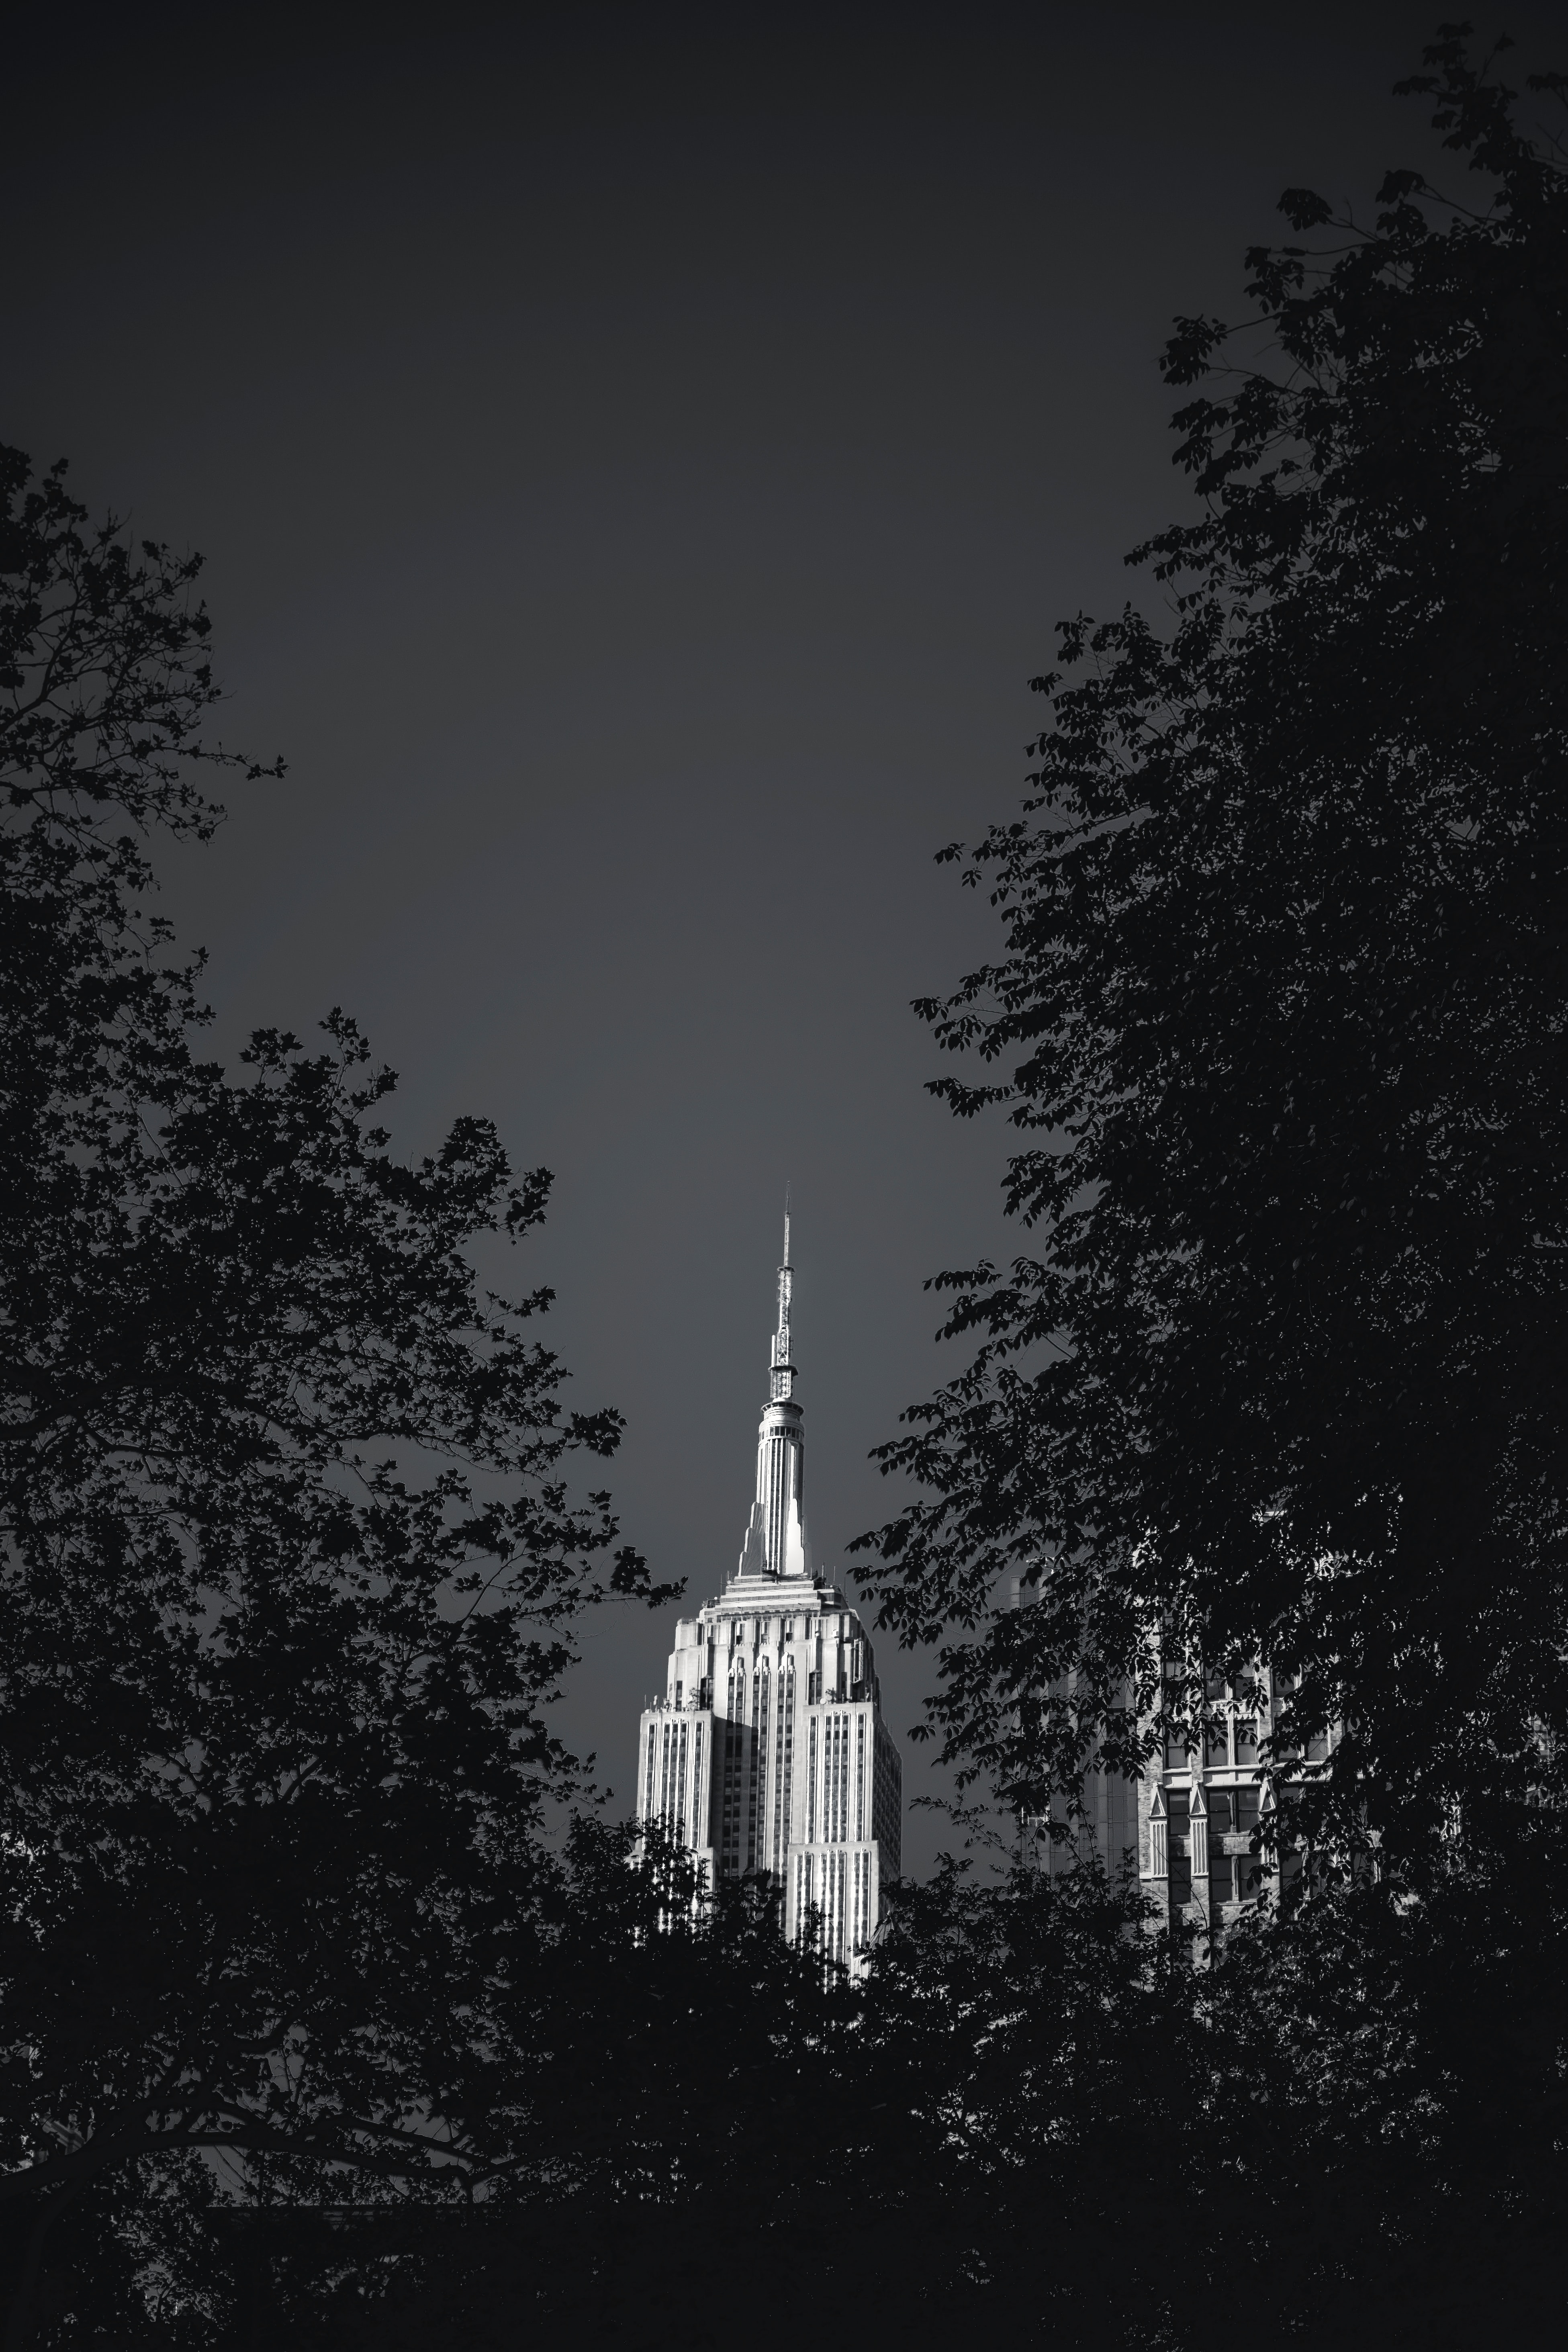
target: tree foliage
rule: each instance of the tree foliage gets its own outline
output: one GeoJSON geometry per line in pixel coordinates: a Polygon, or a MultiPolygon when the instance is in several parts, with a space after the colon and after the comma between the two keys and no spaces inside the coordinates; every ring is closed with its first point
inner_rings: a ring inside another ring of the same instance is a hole
{"type": "Polygon", "coordinates": [[[863,1986],[826,1982],[813,1958],[785,1947],[760,1888],[724,1888],[711,1907],[682,1903],[677,1857],[659,1874],[627,1873],[615,1840],[590,1833],[565,1861],[559,1930],[541,1937],[527,1982],[539,2064],[521,2081],[534,2160],[478,2207],[265,2214],[208,2239],[205,2279],[180,2250],[187,2304],[205,2292],[219,2329],[238,2298],[263,2308],[266,2340],[395,2351],[444,2331],[478,2348],[513,2344],[522,2311],[545,2333],[585,2344],[719,2342],[745,2298],[758,2345],[851,2347],[877,2335],[918,2344],[979,2328],[1055,2344],[1199,2352],[1223,2307],[1270,2342],[1309,2334],[1345,2346],[1462,2346],[1490,2331],[1544,2337],[1560,2302],[1564,2060],[1560,1822],[1537,1813],[1514,1853],[1484,1850],[1410,1901],[1364,1883],[1329,1894],[1280,1927],[1252,1924],[1202,1969],[1172,1940],[1142,1934],[1144,1904],[1094,1864],[1053,1879],[1025,1869],[989,1878],[956,1863],[900,1895],[863,1986]]]}
{"type": "Polygon", "coordinates": [[[614,1453],[619,1416],[564,1409],[562,1364],[537,1336],[548,1290],[500,1296],[477,1279],[475,1244],[522,1239],[544,1214],[548,1173],[514,1177],[493,1127],[464,1118],[429,1159],[400,1161],[379,1118],[394,1082],[337,1012],[317,1053],[277,1031],[254,1035],[237,1076],[195,1055],[198,972],[150,909],[157,835],[211,833],[210,770],[270,774],[203,738],[216,697],[192,562],[87,521],[56,471],[30,488],[25,459],[5,452],[0,584],[0,2197],[25,2214],[14,2267],[26,2293],[53,2221],[112,2172],[175,2192],[193,2150],[223,2150],[233,2179],[286,2162],[451,2185],[507,2158],[492,2087],[501,2002],[549,1875],[540,1842],[548,1808],[583,1785],[546,1718],[582,1608],[612,1594],[668,1600],[616,1536],[607,1494],[570,1488],[571,1458],[614,1453]]]}
{"type": "MultiPolygon", "coordinates": [[[[998,1108],[1020,1132],[1005,1201],[1036,1237],[1033,1254],[940,1278],[956,1295],[945,1333],[979,1338],[973,1360],[880,1457],[925,1490],[876,1538],[875,1590],[902,1639],[948,1638],[932,1718],[950,1753],[1030,1804],[1076,1782],[1089,1753],[1135,1769],[1168,1715],[1193,1721],[1210,1674],[1264,1657],[1296,1685],[1285,1745],[1341,1722],[1331,1804],[1405,1845],[1441,1831],[1458,1797],[1521,1796],[1564,1724],[1568,1573],[1568,178],[1557,152],[1450,26],[1411,82],[1477,193],[1451,200],[1410,169],[1386,176],[1369,227],[1298,189],[1280,203],[1300,241],[1248,254],[1248,320],[1182,320],[1163,362],[1200,514],[1135,551],[1167,594],[1165,617],[1066,622],[1025,811],[979,844],[963,879],[988,887],[1005,937],[1000,956],[922,1012],[944,1046],[987,1065],[935,1085],[961,1118],[998,1108]],[[1010,1576],[1038,1605],[998,1608],[1010,1576]]],[[[1544,76],[1530,88],[1554,104],[1568,84],[1544,76]]]]}

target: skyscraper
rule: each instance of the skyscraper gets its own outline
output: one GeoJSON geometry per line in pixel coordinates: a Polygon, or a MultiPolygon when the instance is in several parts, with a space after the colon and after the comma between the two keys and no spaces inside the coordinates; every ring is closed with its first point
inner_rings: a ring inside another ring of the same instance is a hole
{"type": "Polygon", "coordinates": [[[663,1696],[642,1712],[637,1783],[638,1819],[663,1822],[695,1853],[710,1882],[765,1871],[783,1887],[784,1932],[798,1937],[813,1920],[827,1951],[853,1966],[870,1944],[879,1919],[883,1882],[900,1873],[901,1768],[897,1747],[882,1720],[871,1644],[855,1608],[813,1561],[804,1507],[804,1425],[792,1349],[790,1234],[787,1209],[770,1367],[770,1395],[760,1418],[754,1499],[737,1569],[720,1595],[678,1623],[663,1696]]]}

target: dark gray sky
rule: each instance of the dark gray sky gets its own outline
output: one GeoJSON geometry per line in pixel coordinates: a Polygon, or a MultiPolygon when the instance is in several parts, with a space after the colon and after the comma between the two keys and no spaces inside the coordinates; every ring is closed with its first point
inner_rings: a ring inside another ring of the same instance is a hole
{"type": "MultiPolygon", "coordinates": [[[[290,760],[289,782],[239,800],[216,846],[180,864],[169,896],[185,935],[206,942],[222,1046],[261,1022],[309,1026],[341,1002],[399,1072],[398,1141],[423,1150],[459,1110],[492,1115],[519,1161],[556,1171],[556,1207],[524,1270],[551,1282],[579,1403],[617,1402],[630,1426],[613,1479],[627,1536],[702,1599],[732,1570],[748,1511],[784,1181],[793,1182],[809,1518],[828,1561],[890,1502],[866,1454],[945,1372],[925,1275],[1011,1245],[995,1207],[1007,1131],[957,1126],[921,1091],[938,1059],[907,1007],[988,951],[990,919],[931,853],[1015,806],[1055,619],[1141,593],[1119,558],[1181,508],[1155,359],[1173,312],[1238,308],[1243,247],[1279,233],[1279,190],[1306,183],[1363,210],[1385,166],[1432,158],[1420,108],[1388,96],[1441,12],[1415,5],[983,5],[706,12],[665,6],[394,13],[60,9],[9,55],[3,438],[71,462],[77,494],[205,552],[234,740],[290,760]]],[[[565,1725],[624,1785],[642,1695],[662,1682],[666,1622],[616,1611],[593,1631],[565,1725]]],[[[1510,9],[1517,68],[1568,62],[1553,9],[1510,9]]],[[[879,1655],[894,1727],[915,1721],[930,1661],[879,1655]]],[[[905,1854],[922,1864],[939,1832],[915,1821],[905,1854]]],[[[928,1784],[921,1750],[906,1749],[906,1793],[928,1784]]]]}

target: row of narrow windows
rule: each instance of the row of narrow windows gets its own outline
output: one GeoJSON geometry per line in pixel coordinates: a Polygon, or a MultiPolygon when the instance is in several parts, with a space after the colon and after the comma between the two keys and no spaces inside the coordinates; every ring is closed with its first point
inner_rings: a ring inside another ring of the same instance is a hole
{"type": "Polygon", "coordinates": [[[795,1667],[793,1660],[786,1663],[776,1739],[777,1751],[773,1777],[774,1798],[771,1858],[776,1870],[787,1843],[792,1788],[795,1728],[795,1667]]]}
{"type": "Polygon", "coordinates": [[[1247,1851],[1226,1851],[1226,1842],[1252,1841],[1259,1827],[1261,1795],[1258,1787],[1205,1790],[1199,1783],[1192,1790],[1157,1790],[1151,1823],[1150,1876],[1168,1880],[1171,1900],[1177,1905],[1191,1901],[1194,1878],[1206,1880],[1210,1903],[1253,1900],[1259,1891],[1263,1875],[1258,1858],[1247,1851]]]}
{"type": "MultiPolygon", "coordinates": [[[[1166,1769],[1184,1769],[1201,1748],[1204,1769],[1247,1769],[1258,1765],[1260,1738],[1273,1722],[1268,1680],[1261,1675],[1248,1673],[1233,1681],[1210,1674],[1205,1683],[1205,1719],[1201,1738],[1191,1737],[1174,1722],[1165,1738],[1164,1763],[1166,1769]]],[[[1308,1738],[1305,1761],[1325,1761],[1332,1744],[1328,1734],[1320,1732],[1308,1738]]],[[[1286,1699],[1293,1686],[1290,1678],[1281,1674],[1274,1678],[1275,1699],[1286,1699]]]]}
{"type": "Polygon", "coordinates": [[[837,1843],[865,1839],[867,1715],[834,1713],[812,1719],[809,1736],[807,1843],[837,1843]],[[821,1733],[821,1764],[819,1780],[819,1726],[821,1733]]]}
{"type": "Polygon", "coordinates": [[[795,1892],[796,1935],[804,1936],[814,1915],[822,1949],[839,1959],[869,1948],[872,1932],[873,1874],[872,1857],[868,1851],[817,1856],[804,1853],[796,1858],[795,1892]]]}
{"type": "MultiPolygon", "coordinates": [[[[856,1675],[860,1675],[863,1653],[868,1659],[868,1647],[863,1634],[852,1634],[848,1629],[854,1621],[841,1614],[816,1619],[807,1615],[797,1623],[793,1615],[778,1619],[776,1639],[787,1643],[799,1639],[841,1640],[853,1643],[856,1675]]],[[[737,1617],[728,1620],[728,1646],[732,1653],[744,1648],[749,1639],[752,1645],[770,1638],[765,1629],[773,1622],[762,1616],[752,1620],[737,1617]]],[[[693,1642],[677,1646],[701,1648],[709,1642],[723,1646],[722,1622],[699,1621],[693,1642]]]]}
{"type": "Polygon", "coordinates": [[[751,1675],[751,1732],[746,1727],[747,1677],[743,1666],[733,1670],[729,1678],[729,1713],[724,1724],[723,1811],[721,1825],[721,1869],[731,1875],[742,1869],[742,1790],[745,1790],[744,1868],[779,1867],[787,1840],[793,1791],[796,1671],[791,1659],[778,1678],[776,1707],[769,1663],[764,1660],[751,1675]]]}
{"type": "MultiPolygon", "coordinates": [[[[722,1723],[720,1817],[716,1835],[723,1874],[761,1867],[779,1871],[788,1845],[792,1816],[796,1701],[795,1664],[789,1660],[774,1684],[765,1660],[749,1679],[742,1667],[729,1677],[730,1711],[722,1723]]],[[[874,1732],[865,1710],[811,1716],[808,1734],[806,1843],[862,1844],[869,1834],[896,1843],[891,1790],[868,1789],[868,1763],[874,1763],[874,1732]]],[[[689,1717],[650,1723],[647,1732],[641,1815],[677,1826],[691,1822],[697,1844],[708,1842],[703,1771],[706,1745],[689,1717]]]]}
{"type": "Polygon", "coordinates": [[[688,1820],[700,1823],[705,1792],[703,1781],[703,1742],[691,1738],[689,1719],[666,1720],[649,1725],[647,1746],[642,1814],[645,1821],[657,1820],[672,1832],[682,1833],[688,1820]],[[691,1772],[691,1802],[689,1813],[687,1800],[689,1765],[691,1772]]]}

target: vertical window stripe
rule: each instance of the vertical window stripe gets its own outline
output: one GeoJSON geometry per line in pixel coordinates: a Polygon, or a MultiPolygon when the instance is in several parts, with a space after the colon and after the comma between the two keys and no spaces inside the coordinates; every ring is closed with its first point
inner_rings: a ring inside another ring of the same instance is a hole
{"type": "Polygon", "coordinates": [[[795,1670],[793,1658],[785,1668],[781,1721],[783,1757],[779,1798],[781,1828],[777,1843],[779,1866],[783,1867],[790,1839],[792,1825],[791,1815],[795,1729],[795,1670]]]}

